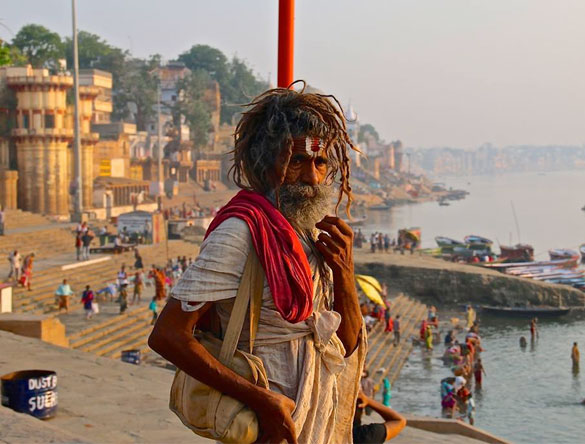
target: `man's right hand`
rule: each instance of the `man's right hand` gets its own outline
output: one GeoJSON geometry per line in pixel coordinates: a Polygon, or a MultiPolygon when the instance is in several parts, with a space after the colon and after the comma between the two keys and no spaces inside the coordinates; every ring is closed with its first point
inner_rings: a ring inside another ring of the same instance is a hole
{"type": "Polygon", "coordinates": [[[295,408],[295,402],[286,396],[272,392],[268,392],[266,399],[259,408],[255,410],[259,424],[259,430],[260,434],[257,443],[280,443],[284,441],[288,443],[297,444],[296,434],[294,422],[292,418],[292,414],[295,408]]]}

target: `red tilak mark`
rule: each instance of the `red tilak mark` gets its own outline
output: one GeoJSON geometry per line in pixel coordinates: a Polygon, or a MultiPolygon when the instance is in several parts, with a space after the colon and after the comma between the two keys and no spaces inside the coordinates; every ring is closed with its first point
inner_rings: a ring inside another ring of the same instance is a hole
{"type": "Polygon", "coordinates": [[[320,149],[320,140],[315,138],[311,140],[311,151],[316,152],[318,152],[320,149]]]}

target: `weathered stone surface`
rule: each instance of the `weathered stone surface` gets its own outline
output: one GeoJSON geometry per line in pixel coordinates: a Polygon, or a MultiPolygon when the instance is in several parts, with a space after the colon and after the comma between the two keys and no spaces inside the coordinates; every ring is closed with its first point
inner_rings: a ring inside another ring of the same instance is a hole
{"type": "Polygon", "coordinates": [[[504,305],[509,306],[530,304],[535,305],[567,306],[580,307],[585,306],[585,293],[568,286],[550,284],[528,279],[509,276],[496,271],[468,265],[451,263],[425,256],[376,253],[372,254],[363,251],[356,252],[355,262],[356,272],[372,275],[388,285],[391,290],[400,291],[420,299],[427,303],[446,304],[473,303],[491,305],[504,305]]]}

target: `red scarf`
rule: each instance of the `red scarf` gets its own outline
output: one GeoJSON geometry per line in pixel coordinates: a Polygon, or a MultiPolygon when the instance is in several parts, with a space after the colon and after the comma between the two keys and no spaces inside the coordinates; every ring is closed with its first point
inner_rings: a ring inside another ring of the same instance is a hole
{"type": "Polygon", "coordinates": [[[296,233],[290,224],[266,197],[256,192],[242,190],[221,209],[210,225],[206,233],[205,238],[226,219],[234,217],[241,219],[247,223],[250,231],[253,245],[266,276],[276,308],[285,320],[292,323],[297,323],[306,319],[312,313],[313,303],[313,289],[312,272],[306,254],[296,233]]]}

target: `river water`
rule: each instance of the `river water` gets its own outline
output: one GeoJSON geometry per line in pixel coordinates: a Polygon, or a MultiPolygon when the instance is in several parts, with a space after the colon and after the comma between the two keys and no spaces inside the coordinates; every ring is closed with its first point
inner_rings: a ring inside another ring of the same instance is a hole
{"type": "MultiPolygon", "coordinates": [[[[473,391],[476,402],[476,426],[517,443],[585,443],[585,406],[578,404],[585,396],[585,357],[580,374],[573,374],[570,357],[572,342],[578,342],[585,354],[585,314],[575,313],[559,320],[540,320],[540,339],[522,351],[519,346],[519,336],[530,337],[527,321],[485,317],[481,319],[481,333],[485,350],[482,357],[487,374],[482,391],[473,391]]],[[[422,227],[422,247],[435,247],[434,236],[441,235],[460,239],[470,233],[484,236],[502,244],[515,243],[519,240],[511,203],[513,202],[517,216],[521,241],[532,244],[539,259],[548,257],[547,250],[551,248],[576,248],[585,241],[585,213],[579,209],[585,204],[585,172],[558,172],[542,175],[531,173],[443,180],[447,185],[468,190],[470,194],[466,199],[442,208],[435,202],[394,208],[387,212],[369,212],[367,225],[362,228],[366,235],[373,231],[389,232],[395,237],[397,229],[409,226],[422,227]]],[[[439,417],[440,411],[439,380],[451,374],[440,358],[444,350],[440,344],[432,353],[416,347],[393,388],[392,406],[400,411],[439,417]]]]}

